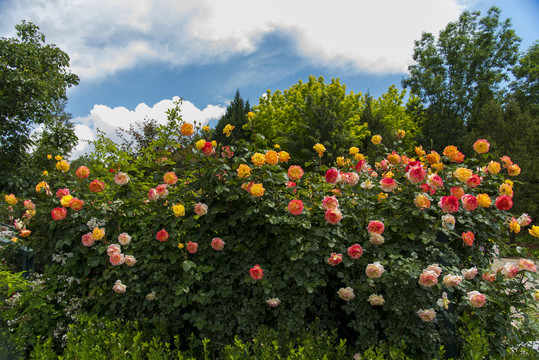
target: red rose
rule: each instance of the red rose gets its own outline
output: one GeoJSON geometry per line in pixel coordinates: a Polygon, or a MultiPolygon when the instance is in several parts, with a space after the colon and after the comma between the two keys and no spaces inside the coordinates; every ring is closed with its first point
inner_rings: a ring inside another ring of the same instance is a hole
{"type": "Polygon", "coordinates": [[[511,197],[507,195],[502,195],[497,198],[495,202],[495,205],[498,210],[506,210],[506,211],[512,208],[513,204],[511,197]]]}
{"type": "Polygon", "coordinates": [[[258,264],[249,270],[250,277],[251,276],[253,279],[258,280],[259,280],[263,278],[263,270],[258,264]]]}
{"type": "Polygon", "coordinates": [[[51,213],[53,220],[60,220],[64,219],[67,215],[67,209],[66,209],[62,207],[56,207],[58,208],[54,208],[51,213]]]}
{"type": "Polygon", "coordinates": [[[443,212],[448,213],[452,213],[458,211],[459,206],[459,202],[457,198],[455,196],[451,195],[449,196],[444,196],[440,199],[439,204],[443,212]]]}
{"type": "Polygon", "coordinates": [[[163,229],[159,231],[158,231],[156,235],[157,240],[161,242],[162,242],[166,241],[169,237],[169,236],[168,232],[164,229],[163,229]]]}
{"type": "Polygon", "coordinates": [[[354,244],[347,249],[347,253],[350,257],[354,259],[358,259],[362,256],[363,252],[362,246],[358,244],[354,244]]]}
{"type": "Polygon", "coordinates": [[[335,168],[332,168],[328,169],[325,175],[325,178],[327,182],[332,184],[336,184],[340,179],[339,171],[335,168]]]}

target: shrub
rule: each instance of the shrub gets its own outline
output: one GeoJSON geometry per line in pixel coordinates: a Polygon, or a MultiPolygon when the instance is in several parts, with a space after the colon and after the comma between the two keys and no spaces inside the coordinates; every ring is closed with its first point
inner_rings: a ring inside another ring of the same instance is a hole
{"type": "MultiPolygon", "coordinates": [[[[83,306],[88,313],[128,320],[156,319],[167,324],[167,333],[195,333],[200,338],[212,338],[210,345],[230,343],[236,335],[248,340],[261,325],[296,333],[318,318],[322,329],[338,329],[338,335],[362,352],[382,342],[398,347],[402,340],[409,351],[433,359],[444,342],[455,337],[451,329],[461,314],[469,314],[490,333],[489,352],[501,354],[522,338],[511,323],[517,315],[510,310],[514,305],[519,313],[533,304],[533,293],[524,287],[525,278],[536,279],[532,266],[503,269],[491,276],[492,283],[480,279],[490,273],[496,244],[502,242],[515,227],[510,213],[512,186],[502,173],[487,169],[489,153],[483,153],[467,158],[454,147],[448,147],[443,156],[418,149],[413,158],[400,153],[398,140],[390,150],[379,144],[381,156],[364,160],[360,154],[342,156],[334,169],[320,164],[325,152],[319,145],[313,151],[313,160],[302,165],[303,171],[287,166],[286,157],[244,142],[230,146],[226,152],[199,135],[180,136],[181,123],[171,111],[169,124],[161,128],[151,147],[139,157],[133,157],[102,136],[97,143],[88,177],[82,176],[87,170],[65,169],[65,164],[50,170],[35,198],[36,210],[27,210],[23,223],[33,233],[20,241],[41,256],[41,267],[50,267],[51,258],[62,262],[53,271],[82,280],[73,291],[87,299],[83,306]],[[480,275],[463,280],[461,271],[476,267],[480,275]],[[74,205],[61,189],[69,189],[70,195],[85,202],[74,205]]],[[[9,197],[11,216],[22,216],[24,204],[9,197]]]]}

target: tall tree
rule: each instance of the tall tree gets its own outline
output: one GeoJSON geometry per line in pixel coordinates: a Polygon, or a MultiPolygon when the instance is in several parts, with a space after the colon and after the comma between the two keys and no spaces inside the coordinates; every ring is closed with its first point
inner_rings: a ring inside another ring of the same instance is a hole
{"type": "Polygon", "coordinates": [[[515,79],[510,86],[513,92],[512,95],[521,105],[526,110],[530,111],[531,114],[535,116],[539,116],[539,39],[520,57],[518,64],[514,67],[513,72],[515,79]]]}
{"type": "Polygon", "coordinates": [[[500,86],[509,79],[510,70],[517,60],[520,40],[512,29],[510,20],[500,21],[500,9],[492,7],[485,17],[480,18],[480,12],[463,12],[457,21],[450,23],[439,34],[437,41],[431,33],[423,33],[421,39],[415,42],[413,57],[417,64],[408,67],[410,74],[402,80],[403,87],[408,87],[427,104],[428,120],[424,122],[423,132],[424,136],[423,143],[433,140],[435,147],[439,148],[449,144],[462,145],[466,132],[474,128],[476,119],[480,116],[482,107],[493,99],[498,99],[504,94],[500,86]]]}
{"type": "Polygon", "coordinates": [[[251,112],[252,110],[249,103],[249,100],[245,100],[241,98],[239,90],[237,90],[233,99],[227,108],[225,113],[218,122],[215,128],[214,138],[219,144],[227,145],[231,143],[233,139],[237,140],[242,139],[249,140],[250,136],[243,127],[247,122],[247,113],[251,112]],[[234,126],[231,137],[227,137],[223,132],[223,130],[227,124],[234,126]]]}
{"type": "Polygon", "coordinates": [[[253,121],[254,130],[265,137],[267,146],[277,143],[293,155],[292,160],[299,163],[312,159],[314,155],[313,145],[317,143],[323,144],[328,152],[324,160],[330,162],[347,151],[350,146],[358,146],[369,133],[366,125],[360,119],[364,100],[361,94],[346,93],[346,87],[337,79],[332,79],[331,84],[325,84],[323,77],[316,78],[311,76],[307,83],[300,81],[282,93],[278,90],[272,94],[268,89],[267,96],[260,98],[260,104],[254,108],[256,112],[253,121]]]}
{"type": "Polygon", "coordinates": [[[31,131],[35,125],[40,124],[52,123],[59,104],[67,99],[66,92],[67,88],[78,84],[80,78],[68,71],[69,63],[69,58],[67,54],[54,45],[45,45],[45,36],[36,25],[24,21],[16,26],[17,38],[0,38],[0,152],[2,156],[0,160],[0,187],[7,190],[13,189],[13,184],[10,180],[10,175],[14,163],[19,163],[32,143],[30,135],[31,131]]]}

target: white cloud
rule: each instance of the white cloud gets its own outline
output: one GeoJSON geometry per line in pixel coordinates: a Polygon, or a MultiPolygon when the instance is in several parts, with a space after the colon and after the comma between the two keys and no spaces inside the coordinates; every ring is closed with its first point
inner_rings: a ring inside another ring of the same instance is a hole
{"type": "MultiPolygon", "coordinates": [[[[79,143],[72,153],[71,157],[76,158],[85,153],[91,152],[92,148],[88,142],[97,139],[97,129],[103,131],[107,137],[115,141],[120,140],[115,130],[120,127],[124,129],[128,130],[131,124],[138,122],[142,122],[145,118],[154,119],[160,124],[165,124],[167,120],[166,110],[172,108],[179,97],[175,97],[171,99],[162,100],[155,104],[151,107],[143,103],[138,104],[133,111],[123,107],[110,108],[104,105],[95,105],[88,116],[74,118],[73,121],[76,125],[75,132],[79,139],[79,143]]],[[[226,112],[226,107],[215,105],[208,105],[202,110],[197,108],[193,103],[184,100],[181,107],[181,114],[184,121],[203,125],[207,124],[210,120],[219,118],[226,112]]]]}
{"type": "Polygon", "coordinates": [[[288,34],[295,42],[300,54],[322,65],[352,65],[358,70],[377,72],[402,72],[411,61],[413,42],[424,31],[436,33],[450,21],[455,20],[463,8],[459,3],[466,0],[388,0],[382,1],[322,0],[276,0],[269,2],[246,0],[159,0],[74,0],[69,2],[60,0],[6,0],[1,5],[0,34],[12,36],[14,25],[24,18],[38,24],[49,40],[67,52],[71,57],[72,70],[84,80],[105,78],[118,72],[148,62],[178,66],[219,61],[238,52],[248,53],[254,51],[263,36],[274,31],[288,34]]]}

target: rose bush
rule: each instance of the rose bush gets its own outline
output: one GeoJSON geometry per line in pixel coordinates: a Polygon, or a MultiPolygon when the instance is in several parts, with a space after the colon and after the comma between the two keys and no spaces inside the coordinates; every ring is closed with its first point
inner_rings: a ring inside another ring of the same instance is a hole
{"type": "MultiPolygon", "coordinates": [[[[510,342],[523,339],[511,322],[534,302],[533,289],[526,289],[523,278],[536,279],[536,267],[527,260],[516,270],[495,271],[488,282],[481,279],[491,273],[496,245],[509,236],[512,203],[503,171],[489,171],[489,147],[482,141],[478,144],[479,154],[469,158],[452,146],[441,155],[429,157],[418,147],[415,154],[401,154],[398,142],[388,150],[379,136],[372,139],[381,153],[375,159],[363,159],[354,149],[332,168],[320,165],[326,150],[315,144],[312,162],[292,166],[293,155],[281,157],[243,142],[229,146],[229,152],[214,151],[218,145],[172,116],[167,126],[161,128],[150,150],[138,157],[132,157],[103,136],[97,141],[90,161],[76,171],[68,165],[51,165],[31,200],[36,210],[27,210],[14,194],[6,197],[6,216],[21,220],[24,228],[32,233],[19,241],[38,255],[38,271],[48,266],[58,254],[72,254],[62,263],[61,271],[80,280],[70,295],[93,299],[84,303],[86,312],[131,320],[157,318],[165,320],[171,333],[193,333],[225,343],[236,334],[247,337],[264,324],[296,332],[317,318],[326,329],[343,328],[342,336],[363,351],[382,340],[397,345],[403,340],[410,351],[431,358],[451,334],[446,322],[457,324],[462,313],[476,318],[494,335],[489,338],[492,352],[503,353],[510,342]],[[81,201],[74,205],[51,195],[60,190],[81,201]],[[442,302],[450,306],[437,306],[444,292],[449,295],[442,302]],[[495,206],[486,205],[485,196],[495,200],[495,206]],[[475,268],[482,276],[471,276],[475,268]]],[[[529,235],[538,236],[535,227],[530,227],[529,235]]]]}

